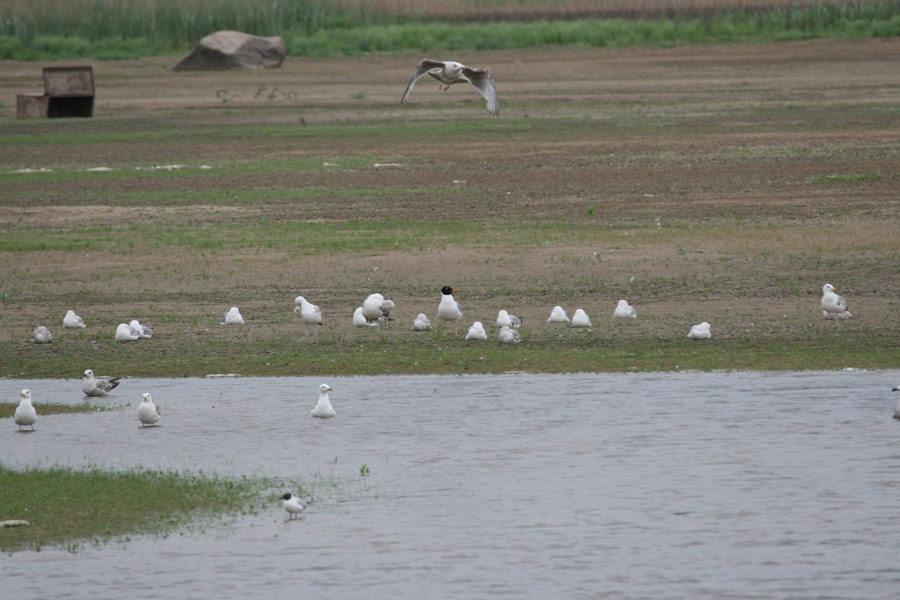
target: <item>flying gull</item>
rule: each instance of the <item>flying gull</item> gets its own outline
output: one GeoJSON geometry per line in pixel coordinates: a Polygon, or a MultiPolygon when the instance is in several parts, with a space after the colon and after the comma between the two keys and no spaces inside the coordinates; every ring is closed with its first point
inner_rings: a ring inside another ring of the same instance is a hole
{"type": "Polygon", "coordinates": [[[411,91],[418,79],[426,75],[430,76],[440,83],[439,90],[446,91],[451,85],[459,83],[469,83],[476,87],[487,102],[487,111],[496,117],[500,115],[499,103],[496,90],[490,69],[486,68],[471,68],[454,61],[440,61],[429,59],[423,59],[417,67],[401,99],[401,104],[406,102],[411,91]]]}

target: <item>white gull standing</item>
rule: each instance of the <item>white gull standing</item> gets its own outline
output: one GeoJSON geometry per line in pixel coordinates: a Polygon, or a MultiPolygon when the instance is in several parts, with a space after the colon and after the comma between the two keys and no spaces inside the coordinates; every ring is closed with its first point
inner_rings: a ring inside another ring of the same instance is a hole
{"type": "Polygon", "coordinates": [[[637,318],[637,314],[635,310],[625,299],[619,300],[616,308],[614,312],[614,318],[637,318]]]}
{"type": "Polygon", "coordinates": [[[826,283],[822,289],[823,294],[821,300],[821,304],[823,311],[823,317],[830,319],[840,319],[851,318],[853,315],[847,309],[847,304],[845,299],[834,291],[835,288],[829,283],[826,283]]]}
{"type": "Polygon", "coordinates": [[[463,314],[459,305],[454,298],[453,294],[458,292],[450,286],[443,286],[441,289],[441,299],[438,309],[438,319],[442,322],[444,331],[446,330],[446,326],[449,321],[453,321],[455,334],[458,336],[458,322],[461,318],[463,314]]]}
{"type": "Polygon", "coordinates": [[[285,493],[281,498],[283,501],[283,508],[288,514],[290,519],[295,519],[303,512],[308,505],[308,503],[295,496],[290,493],[285,493]]]}
{"type": "Polygon", "coordinates": [[[312,417],[323,418],[327,418],[334,417],[336,414],[330,402],[328,393],[334,389],[327,384],[321,384],[319,388],[319,397],[317,402],[311,413],[312,417]]]}
{"type": "MultiPolygon", "coordinates": [[[[319,306],[311,303],[302,296],[295,297],[295,304],[294,311],[300,314],[302,320],[307,328],[310,325],[323,325],[323,315],[319,306]]],[[[319,328],[315,328],[316,336],[319,328]]]]}
{"type": "Polygon", "coordinates": [[[138,409],[138,418],[142,425],[142,427],[151,426],[155,426],[160,419],[161,413],[159,406],[154,403],[150,393],[143,393],[141,402],[138,409]]]}
{"type": "Polygon", "coordinates": [[[82,318],[76,314],[73,310],[69,310],[64,317],[63,324],[65,328],[85,328],[86,325],[82,318]]]}
{"type": "Polygon", "coordinates": [[[418,79],[426,75],[430,76],[439,82],[439,90],[447,91],[451,85],[459,83],[469,83],[476,87],[486,101],[488,113],[499,117],[500,111],[498,98],[491,71],[487,68],[471,68],[455,61],[439,61],[430,59],[421,60],[408,84],[401,100],[401,104],[406,103],[410,93],[418,79]]]}
{"type": "Polygon", "coordinates": [[[30,426],[32,431],[34,430],[34,424],[37,419],[37,413],[32,404],[31,392],[27,389],[23,389],[20,394],[22,399],[15,412],[14,417],[14,422],[19,428],[20,431],[23,426],[30,426]]]}

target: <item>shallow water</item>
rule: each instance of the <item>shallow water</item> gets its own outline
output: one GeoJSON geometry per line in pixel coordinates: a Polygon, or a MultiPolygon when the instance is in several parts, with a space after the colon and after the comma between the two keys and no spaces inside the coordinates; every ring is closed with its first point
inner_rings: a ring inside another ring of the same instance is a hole
{"type": "MultiPolygon", "coordinates": [[[[321,421],[308,416],[317,396],[318,378],[126,379],[106,402],[128,408],[106,412],[38,417],[35,434],[18,434],[11,419],[0,420],[0,454],[5,465],[143,466],[313,481],[316,500],[301,520],[287,522],[279,500],[258,515],[206,524],[163,538],[149,535],[70,552],[52,548],[0,557],[4,598],[240,597],[395,598],[708,598],[897,598],[900,585],[900,422],[891,419],[900,371],[818,373],[607,374],[329,378],[336,418],[321,421]],[[143,391],[150,391],[163,410],[162,427],[139,429],[136,412],[143,391]],[[371,469],[369,477],[359,477],[363,463],[371,469]]],[[[80,380],[1,380],[0,400],[17,401],[20,389],[31,388],[38,411],[42,402],[81,402],[80,380]]]]}

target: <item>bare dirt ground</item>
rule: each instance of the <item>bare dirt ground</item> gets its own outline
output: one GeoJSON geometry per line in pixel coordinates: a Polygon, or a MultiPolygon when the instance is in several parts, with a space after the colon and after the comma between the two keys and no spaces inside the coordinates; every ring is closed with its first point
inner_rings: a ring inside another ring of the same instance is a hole
{"type": "Polygon", "coordinates": [[[151,321],[174,350],[182,338],[289,335],[302,340],[306,333],[290,311],[294,295],[303,294],[326,310],[329,331],[350,342],[369,334],[352,328],[349,316],[369,292],[380,291],[398,301],[398,320],[384,329],[401,340],[418,311],[435,318],[439,287],[457,286],[467,325],[477,319],[491,326],[500,307],[525,316],[533,344],[549,344],[561,336],[544,322],[553,304],[584,308],[594,319],[596,344],[682,339],[689,325],[706,319],[720,339],[816,339],[834,334],[864,342],[876,338],[896,359],[900,316],[897,221],[900,196],[900,39],[655,49],[543,50],[473,53],[452,57],[471,65],[492,67],[504,115],[491,119],[474,90],[458,86],[444,94],[422,79],[404,107],[397,103],[420,55],[397,55],[319,60],[288,59],[282,69],[262,72],[172,73],[177,57],[111,62],[67,61],[94,65],[98,93],[94,119],[22,122],[14,119],[14,94],[40,91],[40,63],[0,62],[0,129],[0,233],[70,233],[101,222],[116,236],[132,237],[139,250],[122,245],[79,251],[11,249],[0,253],[3,300],[0,337],[6,351],[29,357],[38,350],[26,342],[35,324],[58,324],[67,308],[74,308],[92,324],[87,333],[111,339],[116,323],[135,317],[151,321]],[[140,239],[168,227],[210,228],[232,223],[250,230],[265,222],[338,224],[357,221],[390,222],[422,240],[421,248],[306,251],[257,243],[237,248],[143,245],[140,239]],[[46,178],[11,173],[19,169],[83,170],[173,164],[212,165],[208,175],[46,178]],[[829,280],[849,299],[857,318],[847,323],[826,322],[817,308],[822,284],[829,280]],[[212,327],[218,314],[238,303],[255,332],[237,334],[212,327]],[[416,225],[446,222],[490,226],[486,239],[458,232],[443,238],[416,225]],[[516,229],[535,231],[540,223],[572,223],[572,238],[556,229],[544,239],[519,240],[516,229]],[[609,319],[620,296],[637,306],[641,318],[625,327],[609,319]],[[246,162],[292,165],[304,158],[323,162],[308,170],[285,167],[228,172],[246,162]],[[351,168],[328,169],[331,159],[357,161],[351,168]]]}

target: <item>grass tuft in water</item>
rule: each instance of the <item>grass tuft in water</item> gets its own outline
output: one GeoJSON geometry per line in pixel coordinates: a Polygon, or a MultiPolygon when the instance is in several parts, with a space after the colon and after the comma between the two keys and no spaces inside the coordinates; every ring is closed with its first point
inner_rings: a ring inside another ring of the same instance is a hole
{"type": "Polygon", "coordinates": [[[246,479],[236,480],[153,470],[141,468],[117,472],[94,469],[83,471],[64,468],[14,470],[0,464],[0,520],[21,519],[30,522],[28,526],[0,529],[0,550],[7,552],[28,549],[38,550],[47,545],[62,545],[74,552],[85,542],[98,543],[119,536],[142,533],[167,534],[194,516],[215,516],[252,510],[264,482],[246,479]]]}

